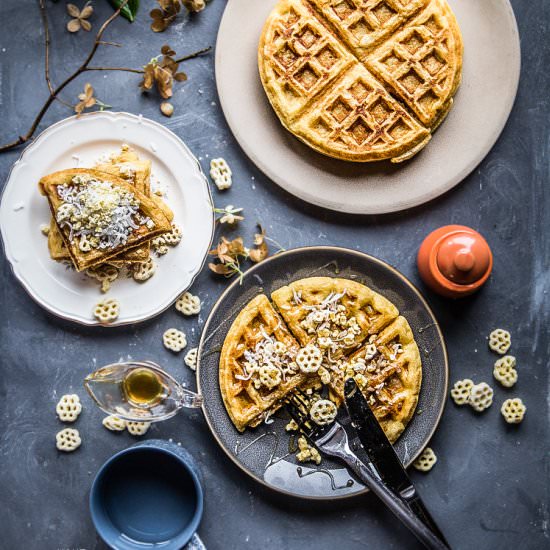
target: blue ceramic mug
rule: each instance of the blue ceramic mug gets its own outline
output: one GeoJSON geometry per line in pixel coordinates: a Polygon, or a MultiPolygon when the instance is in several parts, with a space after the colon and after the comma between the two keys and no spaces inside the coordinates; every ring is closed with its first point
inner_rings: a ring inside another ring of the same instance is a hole
{"type": "Polygon", "coordinates": [[[97,532],[106,544],[117,550],[133,550],[151,547],[161,550],[179,550],[193,538],[196,545],[202,546],[196,534],[203,512],[203,493],[199,478],[199,471],[191,455],[176,444],[160,440],[148,440],[139,443],[112,456],[100,469],[92,485],[90,495],[90,507],[92,519],[97,532]]]}

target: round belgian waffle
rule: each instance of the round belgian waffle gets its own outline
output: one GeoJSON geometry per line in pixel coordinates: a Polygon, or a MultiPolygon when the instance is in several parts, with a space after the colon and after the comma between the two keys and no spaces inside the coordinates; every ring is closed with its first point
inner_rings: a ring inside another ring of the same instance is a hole
{"type": "Polygon", "coordinates": [[[459,26],[446,0],[281,0],[267,19],[259,45],[259,66],[262,82],[270,102],[283,125],[297,137],[317,151],[335,158],[359,162],[368,162],[386,159],[398,162],[411,158],[429,142],[432,133],[447,115],[460,82],[462,63],[462,41],[459,26]]]}

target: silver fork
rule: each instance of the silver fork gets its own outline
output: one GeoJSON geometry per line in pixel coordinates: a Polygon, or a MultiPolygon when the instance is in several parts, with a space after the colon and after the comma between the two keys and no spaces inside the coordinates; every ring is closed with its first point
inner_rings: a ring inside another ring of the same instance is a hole
{"type": "Polygon", "coordinates": [[[423,521],[410,510],[400,497],[389,489],[384,483],[373,465],[362,461],[350,448],[348,436],[343,426],[336,420],[328,425],[320,426],[309,419],[309,407],[306,396],[300,392],[296,392],[287,399],[287,410],[298,425],[301,433],[321,451],[327,455],[342,460],[349,468],[415,535],[427,548],[438,550],[448,550],[449,546],[442,541],[423,521]]]}

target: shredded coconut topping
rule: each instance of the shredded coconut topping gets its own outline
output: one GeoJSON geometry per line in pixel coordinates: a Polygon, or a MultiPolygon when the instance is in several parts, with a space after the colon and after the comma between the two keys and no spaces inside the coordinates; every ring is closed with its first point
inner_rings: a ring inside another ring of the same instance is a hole
{"type": "Polygon", "coordinates": [[[110,182],[78,175],[73,177],[71,185],[57,185],[58,196],[64,202],[59,206],[56,216],[56,220],[60,227],[69,227],[69,239],[71,243],[78,237],[79,248],[86,253],[92,249],[112,249],[125,244],[132,233],[142,225],[150,228],[155,225],[150,218],[141,214],[139,210],[140,203],[132,192],[115,186],[110,182]]]}

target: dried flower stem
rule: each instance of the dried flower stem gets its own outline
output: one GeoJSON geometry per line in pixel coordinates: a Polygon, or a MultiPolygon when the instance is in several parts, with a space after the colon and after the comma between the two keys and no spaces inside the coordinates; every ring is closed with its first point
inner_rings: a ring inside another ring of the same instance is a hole
{"type": "MultiPolygon", "coordinates": [[[[14,140],[6,144],[0,145],[0,153],[13,149],[18,146],[27,142],[32,138],[44,116],[54,101],[57,100],[61,101],[58,96],[60,92],[64,89],[81,74],[87,71],[108,70],[117,70],[142,74],[144,71],[139,69],[108,67],[88,67],[100,45],[117,45],[119,44],[103,42],[102,37],[105,31],[109,26],[120,14],[122,8],[126,5],[128,0],[123,1],[120,6],[101,26],[96,35],[91,49],[84,61],[79,67],[60,84],[56,87],[52,84],[50,76],[49,65],[50,36],[45,4],[45,0],[39,0],[39,5],[45,33],[45,77],[49,91],[49,95],[44,104],[36,116],[28,131],[14,140]]],[[[207,48],[183,57],[176,62],[184,61],[198,56],[211,50],[207,48]]]]}

